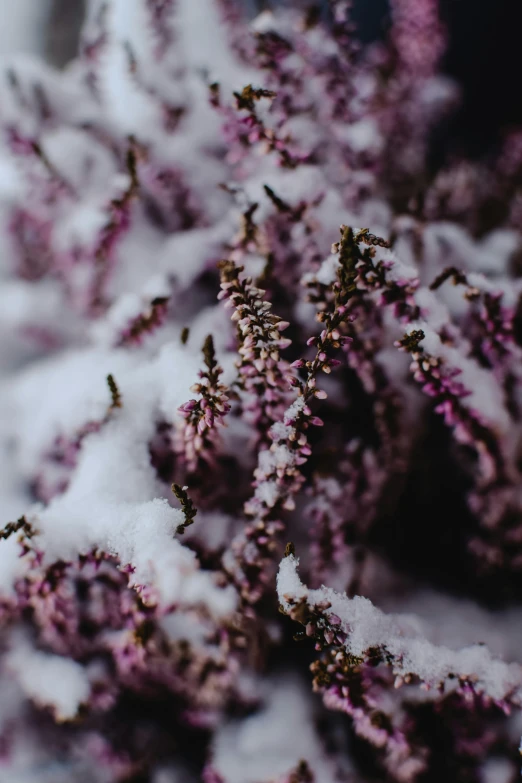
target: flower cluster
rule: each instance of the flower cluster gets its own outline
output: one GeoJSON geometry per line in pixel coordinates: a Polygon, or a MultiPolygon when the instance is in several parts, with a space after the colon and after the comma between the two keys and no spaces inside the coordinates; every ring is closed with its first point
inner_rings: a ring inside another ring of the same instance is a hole
{"type": "Polygon", "coordinates": [[[152,333],[161,326],[166,316],[168,301],[168,297],[156,297],[151,301],[149,310],[132,319],[121,335],[119,341],[119,345],[134,344],[138,344],[144,339],[145,335],[152,333]]]}
{"type": "Polygon", "coordinates": [[[181,444],[181,451],[186,461],[188,470],[193,471],[197,468],[198,460],[202,459],[208,462],[213,462],[212,451],[215,439],[215,431],[218,424],[224,424],[224,418],[230,410],[229,398],[227,394],[227,387],[220,381],[220,377],[223,372],[216,359],[212,335],[208,335],[203,346],[203,354],[206,370],[198,372],[200,379],[190,390],[201,395],[199,400],[192,399],[182,405],[179,410],[185,420],[180,436],[181,444]]]}
{"type": "Polygon", "coordinates": [[[238,339],[238,385],[246,397],[245,412],[253,425],[259,432],[260,441],[265,440],[270,426],[281,418],[290,375],[289,364],[280,355],[290,345],[290,341],[280,335],[290,324],[271,313],[271,303],[263,299],[265,291],[254,285],[251,278],[242,276],[243,268],[235,265],[233,261],[224,261],[220,264],[221,278],[221,289],[218,298],[225,300],[225,307],[233,310],[232,321],[237,323],[238,339]]]}

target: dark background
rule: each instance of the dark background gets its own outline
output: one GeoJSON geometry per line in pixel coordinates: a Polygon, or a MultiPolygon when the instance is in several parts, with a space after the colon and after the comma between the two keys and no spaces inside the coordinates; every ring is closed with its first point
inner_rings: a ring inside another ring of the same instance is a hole
{"type": "Polygon", "coordinates": [[[479,154],[498,142],[501,134],[512,126],[522,124],[522,0],[440,0],[441,17],[446,22],[450,35],[449,47],[444,64],[445,71],[459,82],[463,91],[462,107],[451,129],[451,140],[464,146],[469,154],[479,154]]]}

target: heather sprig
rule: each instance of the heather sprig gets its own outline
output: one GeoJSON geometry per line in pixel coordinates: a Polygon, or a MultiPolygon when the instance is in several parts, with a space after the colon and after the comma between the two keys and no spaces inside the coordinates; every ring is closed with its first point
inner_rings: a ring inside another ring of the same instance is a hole
{"type": "Polygon", "coordinates": [[[219,84],[214,82],[210,89],[210,102],[225,118],[224,132],[231,149],[229,156],[231,163],[237,163],[243,160],[252,146],[259,145],[265,154],[276,153],[281,167],[294,170],[310,156],[306,153],[296,149],[290,134],[282,132],[278,126],[283,123],[276,123],[274,127],[269,126],[262,118],[257,109],[257,103],[264,99],[272,101],[276,95],[273,91],[263,88],[255,88],[250,84],[246,85],[241,92],[234,92],[235,107],[223,104],[219,84]]]}
{"type": "Polygon", "coordinates": [[[294,505],[293,497],[302,482],[302,477],[296,467],[305,463],[311,452],[305,432],[309,426],[323,426],[322,419],[312,414],[310,404],[314,399],[323,400],[327,398],[327,393],[316,385],[321,372],[328,374],[341,363],[331,354],[353,341],[349,335],[341,336],[340,327],[353,321],[353,317],[348,311],[347,305],[355,289],[355,257],[352,252],[354,241],[352,229],[343,226],[343,234],[340,244],[340,262],[337,277],[332,286],[333,300],[330,310],[320,310],[316,316],[323,326],[320,335],[309,338],[306,344],[316,349],[312,360],[298,359],[292,365],[294,370],[304,370],[304,380],[290,374],[289,383],[298,392],[298,396],[284,414],[282,422],[276,422],[269,431],[272,442],[270,450],[273,456],[265,458],[262,454],[256,473],[256,493],[247,506],[248,513],[256,515],[266,515],[275,504],[283,501],[283,506],[292,509],[294,505]],[[274,479],[278,488],[274,498],[262,496],[274,479]],[[288,461],[288,471],[285,465],[285,449],[277,448],[285,443],[291,457],[288,461]],[[277,465],[277,453],[281,456],[281,465],[277,465]]]}
{"type": "Polygon", "coordinates": [[[274,152],[278,154],[281,166],[291,169],[295,168],[305,160],[306,156],[302,153],[296,153],[291,150],[291,139],[289,135],[281,136],[276,129],[267,126],[256,110],[256,103],[263,98],[273,100],[276,96],[276,92],[262,88],[254,88],[250,85],[246,85],[240,93],[234,93],[236,108],[239,112],[247,112],[247,116],[239,118],[239,127],[245,129],[245,135],[239,137],[245,143],[261,143],[266,153],[274,152]]]}
{"type": "Polygon", "coordinates": [[[107,375],[107,382],[111,396],[111,406],[110,406],[112,410],[122,407],[122,397],[116,382],[112,374],[107,375]]]}
{"type": "Polygon", "coordinates": [[[311,454],[306,431],[311,426],[323,426],[323,421],[313,414],[310,404],[316,399],[323,400],[328,396],[324,390],[317,388],[317,381],[321,371],[327,374],[340,363],[330,355],[351,340],[348,336],[341,337],[339,327],[351,318],[346,306],[354,290],[354,276],[353,231],[345,227],[340,244],[341,263],[334,285],[334,301],[329,311],[319,311],[318,318],[324,326],[321,335],[308,339],[308,345],[315,347],[315,358],[309,361],[301,360],[295,361],[292,367],[306,371],[304,381],[290,374],[290,382],[299,394],[284,413],[281,420],[274,423],[269,430],[270,448],[260,452],[254,476],[254,495],[245,505],[245,513],[251,518],[244,532],[234,541],[224,560],[225,569],[238,586],[246,603],[256,603],[262,596],[269,582],[274,554],[277,550],[277,536],[284,527],[279,517],[282,511],[295,509],[295,498],[305,481],[301,469],[311,454]]]}
{"type": "Polygon", "coordinates": [[[163,325],[167,316],[169,297],[155,297],[150,303],[149,308],[132,319],[128,325],[122,332],[118,340],[117,345],[121,346],[130,345],[140,345],[147,336],[152,334],[163,325]]]}
{"type": "Polygon", "coordinates": [[[173,19],[175,7],[175,0],[147,0],[147,9],[150,19],[150,23],[154,34],[157,39],[157,55],[160,59],[166,54],[174,39],[173,24],[173,19]]]}
{"type": "Polygon", "coordinates": [[[217,427],[225,425],[225,418],[230,410],[229,393],[227,386],[220,381],[223,371],[216,359],[213,338],[208,334],[203,346],[203,356],[206,369],[199,372],[200,379],[190,390],[200,395],[199,400],[191,399],[178,409],[185,421],[177,435],[177,450],[183,455],[189,472],[195,470],[200,459],[210,464],[215,461],[216,431],[217,427]]]}
{"type": "Polygon", "coordinates": [[[483,478],[487,483],[503,482],[506,478],[504,460],[494,433],[481,421],[480,416],[461,401],[472,393],[458,379],[462,372],[459,368],[446,366],[442,359],[425,352],[421,344],[425,338],[425,334],[420,328],[407,333],[401,340],[396,342],[396,347],[411,354],[413,360],[410,366],[414,379],[421,387],[425,394],[434,399],[435,411],[443,416],[445,423],[453,429],[454,435],[458,441],[474,448],[480,461],[483,478]]]}
{"type": "Polygon", "coordinates": [[[348,550],[342,542],[344,537],[353,538],[354,526],[361,533],[376,515],[380,495],[393,475],[396,482],[406,467],[411,442],[402,429],[404,417],[404,402],[400,391],[390,379],[388,372],[379,360],[379,353],[386,344],[383,305],[391,303],[397,317],[417,315],[418,310],[412,298],[417,284],[404,281],[389,281],[387,275],[389,264],[384,260],[374,261],[375,247],[388,249],[389,243],[365,229],[355,231],[342,226],[343,241],[332,246],[333,256],[325,262],[318,272],[305,275],[303,281],[308,290],[309,299],[319,310],[321,319],[335,296],[335,288],[328,285],[328,280],[334,272],[342,276],[347,295],[344,301],[350,316],[339,327],[340,333],[348,338],[342,346],[349,366],[358,378],[372,412],[372,427],[376,437],[369,443],[354,437],[338,457],[338,470],[323,482],[320,477],[315,485],[317,494],[309,509],[318,522],[313,532],[313,549],[318,558],[316,564],[321,572],[335,553],[339,561],[348,550]],[[339,481],[352,487],[354,503],[351,511],[337,510],[332,498],[325,504],[320,501],[323,491],[328,496],[339,481]],[[329,509],[320,511],[324,505],[329,509]]]}
{"type": "Polygon", "coordinates": [[[309,765],[305,760],[301,760],[293,771],[284,779],[283,783],[314,783],[315,777],[309,765]]]}
{"type": "MultiPolygon", "coordinates": [[[[320,460],[319,468],[307,493],[310,497],[305,510],[306,517],[312,521],[310,532],[310,553],[313,564],[314,585],[321,583],[333,575],[337,580],[342,579],[350,596],[361,592],[361,583],[363,579],[367,553],[366,538],[381,509],[384,490],[391,479],[398,483],[404,467],[400,463],[392,466],[388,462],[390,455],[381,455],[386,448],[377,449],[367,445],[360,436],[350,441],[342,452],[336,455],[335,468],[322,475],[320,460]],[[351,498],[350,506],[346,505],[346,496],[351,498]]],[[[399,461],[398,448],[394,452],[399,461]]]]}
{"type": "MultiPolygon", "coordinates": [[[[8,142],[14,154],[28,158],[31,162],[31,158],[40,163],[48,181],[49,187],[49,195],[53,200],[59,200],[60,197],[76,197],[74,190],[70,183],[67,181],[47,155],[43,146],[37,139],[24,136],[20,131],[15,128],[10,128],[8,132],[8,142]]],[[[33,175],[38,182],[39,178],[39,172],[35,171],[33,175]]]]}
{"type": "MultiPolygon", "coordinates": [[[[161,692],[165,701],[179,706],[184,716],[179,720],[193,726],[204,719],[210,709],[221,709],[233,688],[232,679],[235,663],[227,654],[230,638],[222,632],[210,651],[201,645],[173,639],[165,632],[164,625],[172,615],[172,609],[161,609],[153,602],[144,602],[137,591],[129,589],[130,573],[104,552],[90,552],[73,563],[60,562],[45,566],[36,559],[29,574],[16,586],[20,608],[31,614],[34,633],[39,645],[54,655],[78,662],[97,662],[82,714],[110,715],[124,693],[131,692],[136,702],[145,705],[152,692],[161,692]],[[110,669],[102,664],[110,661],[110,669]]],[[[195,512],[182,489],[181,501],[190,516],[195,512]]],[[[133,718],[130,714],[122,719],[132,732],[133,718]]]]}
{"type": "Polygon", "coordinates": [[[271,303],[264,299],[265,291],[255,285],[251,278],[243,275],[243,267],[237,266],[231,259],[220,263],[221,289],[218,298],[225,301],[225,307],[233,310],[231,318],[237,325],[238,353],[238,386],[244,394],[244,407],[247,418],[257,432],[260,443],[265,443],[271,425],[280,419],[288,399],[288,387],[292,372],[288,362],[281,357],[281,352],[288,348],[291,342],[280,334],[290,325],[271,312],[271,303]]]}
{"type": "Polygon", "coordinates": [[[325,587],[312,591],[302,583],[297,572],[298,560],[290,552],[281,562],[278,578],[278,592],[281,611],[305,627],[305,632],[296,638],[310,638],[321,655],[311,666],[314,689],[322,694],[325,704],[331,709],[345,712],[351,716],[357,733],[384,751],[383,764],[398,781],[414,780],[425,768],[431,737],[422,735],[412,718],[408,719],[402,710],[393,708],[402,698],[407,704],[409,693],[416,687],[432,692],[431,703],[442,711],[449,702],[450,715],[457,696],[469,710],[484,708],[493,712],[509,714],[511,707],[519,705],[522,697],[522,672],[519,666],[511,666],[493,658],[484,646],[475,646],[459,651],[437,646],[422,638],[415,626],[409,627],[406,618],[387,616],[362,597],[349,598],[325,587]],[[391,690],[402,691],[393,701],[385,694],[391,690]]]}
{"type": "MultiPolygon", "coordinates": [[[[413,360],[410,366],[413,377],[427,396],[433,399],[435,412],[442,416],[458,444],[467,447],[474,455],[475,461],[470,471],[473,482],[467,497],[469,507],[485,530],[494,530],[493,541],[488,544],[477,539],[471,540],[468,546],[485,565],[497,567],[499,560],[499,551],[515,537],[511,531],[513,514],[518,517],[518,505],[516,489],[516,467],[508,458],[507,449],[497,433],[473,406],[465,403],[472,393],[461,381],[462,369],[450,365],[441,357],[429,354],[421,344],[426,337],[422,329],[415,329],[394,344],[401,350],[409,352],[413,360]],[[504,529],[506,522],[508,528],[507,535],[504,529]]],[[[504,562],[504,557],[500,554],[500,560],[504,562]]]]}
{"type": "Polygon", "coordinates": [[[464,297],[470,304],[470,322],[467,329],[473,349],[473,354],[482,365],[492,369],[505,388],[508,406],[516,413],[518,404],[513,395],[513,390],[516,386],[516,378],[519,349],[515,342],[514,327],[515,312],[513,307],[507,307],[504,303],[504,292],[492,290],[492,286],[477,275],[472,275],[472,283],[465,273],[454,267],[448,267],[439,274],[430,286],[430,290],[437,291],[447,280],[451,280],[455,286],[462,286],[464,290],[464,297]]]}
{"type": "Polygon", "coordinates": [[[8,522],[0,532],[0,539],[9,539],[13,534],[21,532],[21,538],[30,538],[35,534],[32,525],[27,520],[25,516],[21,516],[16,522],[8,522]]]}
{"type": "Polygon", "coordinates": [[[181,508],[185,516],[185,520],[182,524],[178,526],[177,531],[179,535],[183,534],[186,528],[192,525],[197,514],[197,510],[187,493],[188,486],[182,487],[174,482],[172,485],[172,490],[179,502],[180,502],[181,508]]]}

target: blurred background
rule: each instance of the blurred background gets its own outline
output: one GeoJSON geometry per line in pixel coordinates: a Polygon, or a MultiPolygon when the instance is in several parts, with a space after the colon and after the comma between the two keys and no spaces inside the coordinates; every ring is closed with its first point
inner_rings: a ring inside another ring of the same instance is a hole
{"type": "MultiPolygon", "coordinates": [[[[519,41],[522,24],[522,2],[518,0],[439,0],[441,16],[449,32],[449,45],[442,68],[460,85],[462,96],[461,109],[435,137],[433,154],[438,160],[454,152],[474,157],[493,151],[501,135],[513,125],[522,122],[522,103],[519,84],[522,73],[522,48],[519,41]]],[[[52,64],[62,68],[75,54],[86,0],[0,0],[2,27],[0,31],[0,54],[19,52],[34,52],[42,55],[52,64]]],[[[385,36],[388,22],[389,0],[353,0],[353,14],[361,41],[370,42],[385,36]]],[[[289,0],[242,0],[246,13],[251,16],[289,0]]],[[[294,0],[294,4],[304,7],[312,5],[312,0],[294,0]]],[[[327,10],[328,0],[319,0],[320,4],[327,10]]]]}

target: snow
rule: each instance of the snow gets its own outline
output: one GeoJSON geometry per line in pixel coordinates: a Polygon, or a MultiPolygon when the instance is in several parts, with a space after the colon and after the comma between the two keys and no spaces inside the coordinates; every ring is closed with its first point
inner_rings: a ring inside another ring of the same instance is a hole
{"type": "Polygon", "coordinates": [[[291,606],[285,596],[287,596],[293,600],[298,602],[302,599],[308,597],[308,591],[301,581],[297,569],[299,562],[292,554],[282,560],[280,564],[277,579],[277,591],[280,603],[287,609],[291,606]]]}
{"type": "Polygon", "coordinates": [[[341,779],[336,775],[334,763],[327,757],[317,734],[314,730],[312,700],[305,686],[293,675],[289,673],[272,680],[265,689],[266,701],[262,709],[241,721],[231,721],[218,730],[213,745],[212,764],[225,783],[256,783],[260,781],[279,780],[282,776],[291,772],[301,760],[307,761],[317,780],[323,783],[333,783],[341,779]]]}
{"type": "MultiPolygon", "coordinates": [[[[228,613],[236,607],[234,589],[216,589],[211,574],[201,571],[194,553],[176,540],[176,528],[184,519],[182,512],[170,506],[167,499],[160,497],[162,491],[150,462],[148,444],[154,433],[155,421],[160,415],[171,421],[176,418],[178,407],[190,397],[190,387],[197,378],[198,359],[178,344],[167,344],[147,360],[142,352],[86,350],[34,366],[12,385],[9,401],[17,421],[19,463],[28,477],[34,473],[44,452],[58,434],[71,438],[87,421],[102,421],[107,412],[110,400],[105,375],[113,373],[123,398],[123,407],[115,412],[101,428],[84,439],[68,489],[43,509],[37,507],[29,511],[29,517],[38,533],[36,540],[45,553],[46,562],[72,559],[97,547],[118,557],[121,563],[134,567],[133,584],[154,588],[164,604],[183,602],[191,604],[202,602],[218,614],[228,613]],[[40,382],[34,383],[35,372],[40,382]]],[[[8,542],[0,541],[0,557],[6,558],[10,572],[15,572],[13,546],[8,542]]]]}
{"type": "Polygon", "coordinates": [[[305,406],[305,402],[304,397],[298,396],[294,402],[289,406],[284,415],[284,420],[285,424],[288,422],[292,422],[303,410],[305,406]]]}
{"type": "Polygon", "coordinates": [[[275,442],[287,440],[290,435],[294,430],[293,426],[283,424],[282,422],[277,422],[272,425],[271,430],[271,434],[275,442]]]}
{"type": "Polygon", "coordinates": [[[307,273],[303,278],[303,283],[310,283],[316,281],[326,286],[331,285],[336,280],[339,269],[339,255],[338,253],[332,254],[325,259],[316,273],[307,273]]]}
{"type": "Polygon", "coordinates": [[[64,306],[62,293],[57,281],[45,280],[30,283],[22,280],[2,281],[2,307],[0,311],[0,334],[4,332],[15,333],[21,330],[31,327],[42,332],[46,330],[58,340],[64,341],[66,337],[70,338],[77,334],[79,326],[72,313],[64,306]],[[57,323],[56,312],[61,309],[62,317],[57,323]]]}
{"type": "Polygon", "coordinates": [[[386,591],[379,595],[380,606],[387,612],[399,612],[415,615],[424,636],[436,645],[443,645],[453,649],[474,644],[485,644],[495,657],[522,663],[522,613],[519,607],[508,607],[504,609],[488,610],[474,601],[444,594],[431,589],[419,589],[402,596],[395,595],[394,591],[386,591]]]}
{"type": "Polygon", "coordinates": [[[8,0],[0,0],[0,15],[2,22],[0,36],[0,56],[23,52],[42,53],[44,48],[44,36],[41,31],[47,23],[50,6],[49,0],[17,0],[16,4],[8,0]]]}
{"type": "Polygon", "coordinates": [[[275,18],[273,13],[269,10],[265,10],[258,15],[251,23],[251,28],[257,33],[262,34],[266,34],[277,30],[278,21],[275,18]]]}
{"type": "MultiPolygon", "coordinates": [[[[14,586],[17,579],[23,575],[24,569],[24,565],[20,557],[19,546],[15,537],[11,538],[1,543],[0,548],[0,591],[7,599],[15,596],[14,586]]],[[[10,509],[9,504],[2,504],[2,510],[4,518],[13,520],[20,516],[25,509],[25,505],[21,499],[15,513],[10,513],[10,509]]]]}
{"type": "Polygon", "coordinates": [[[148,128],[154,128],[159,119],[157,108],[151,96],[138,88],[128,67],[128,55],[124,45],[129,44],[137,54],[146,55],[146,45],[149,39],[144,4],[137,0],[115,0],[109,5],[108,24],[110,45],[105,49],[100,87],[108,108],[110,119],[123,135],[135,134],[138,127],[144,131],[148,128]]]}
{"type": "Polygon", "coordinates": [[[425,273],[433,277],[433,273],[445,266],[455,266],[465,271],[477,271],[490,275],[494,278],[506,276],[510,260],[519,247],[519,237],[515,231],[508,229],[498,229],[488,234],[480,240],[474,240],[464,228],[456,224],[445,222],[434,222],[426,226],[423,231],[423,240],[427,266],[425,273]]]}
{"type": "Polygon", "coordinates": [[[216,81],[221,83],[223,90],[228,91],[242,89],[244,85],[255,80],[255,71],[245,68],[244,64],[240,64],[233,55],[226,39],[226,35],[220,22],[217,6],[210,0],[200,0],[196,3],[191,0],[178,0],[178,15],[180,27],[183,31],[183,43],[187,67],[197,72],[206,73],[208,84],[216,81]]]}
{"type": "Polygon", "coordinates": [[[75,718],[81,705],[88,701],[90,694],[90,686],[87,673],[83,666],[71,659],[35,650],[27,641],[18,638],[7,657],[7,667],[20,685],[25,695],[41,707],[50,707],[58,721],[67,721],[75,718]]]}
{"type": "MultiPolygon", "coordinates": [[[[272,508],[276,503],[279,497],[279,487],[276,481],[265,481],[259,485],[256,490],[256,497],[265,504],[268,508],[272,508]]],[[[269,455],[271,452],[265,452],[263,453],[269,455]]],[[[265,466],[261,465],[262,469],[265,466]]]]}
{"type": "Polygon", "coordinates": [[[493,658],[487,648],[481,645],[473,645],[456,651],[442,645],[436,646],[421,636],[418,622],[413,616],[386,615],[365,597],[357,596],[351,599],[324,586],[316,590],[310,590],[303,585],[297,571],[299,561],[292,554],[282,560],[278,576],[277,589],[280,602],[287,611],[292,604],[305,599],[311,607],[327,602],[330,607],[324,610],[326,616],[334,615],[341,619],[341,627],[348,635],[345,648],[353,655],[364,657],[367,650],[373,647],[384,648],[393,658],[393,672],[400,677],[412,673],[432,688],[444,683],[446,688],[455,687],[455,681],[449,675],[465,677],[472,681],[475,689],[488,695],[499,702],[509,694],[514,703],[522,704],[522,667],[516,664],[508,664],[493,658]]]}
{"type": "Polygon", "coordinates": [[[481,783],[511,783],[514,779],[515,770],[513,765],[508,759],[500,758],[491,758],[486,761],[482,769],[481,783]]]}
{"type": "Polygon", "coordinates": [[[383,140],[379,132],[377,124],[372,118],[364,118],[345,127],[341,138],[349,144],[353,151],[357,153],[377,151],[383,146],[383,140]]]}

